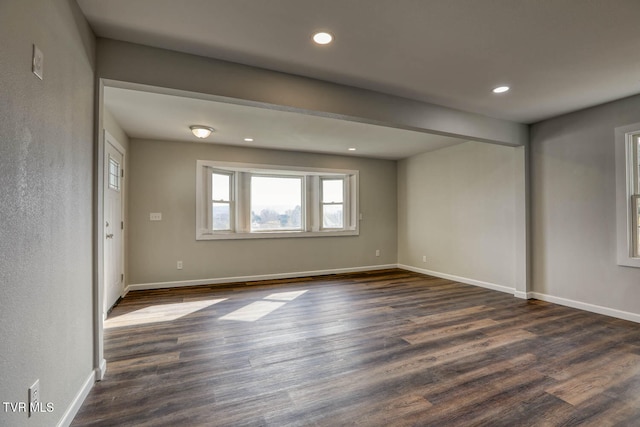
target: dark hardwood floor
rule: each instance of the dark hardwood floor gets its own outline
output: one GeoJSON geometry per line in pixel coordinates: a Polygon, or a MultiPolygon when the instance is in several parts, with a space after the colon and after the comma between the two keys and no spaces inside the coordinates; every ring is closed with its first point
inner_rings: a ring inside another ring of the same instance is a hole
{"type": "Polygon", "coordinates": [[[105,354],[109,366],[104,380],[94,386],[72,426],[477,426],[640,426],[640,325],[535,300],[525,301],[507,294],[401,270],[385,271],[239,284],[130,292],[111,313],[105,328],[105,354]]]}

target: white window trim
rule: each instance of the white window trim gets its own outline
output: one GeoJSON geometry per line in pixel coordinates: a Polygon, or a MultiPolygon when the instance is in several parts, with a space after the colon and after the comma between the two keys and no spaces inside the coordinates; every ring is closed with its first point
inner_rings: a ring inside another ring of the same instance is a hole
{"type": "Polygon", "coordinates": [[[295,238],[310,237],[355,236],[359,235],[359,171],[355,170],[316,168],[214,161],[208,160],[196,160],[196,240],[226,240],[272,238],[295,238]],[[303,199],[306,210],[303,220],[305,227],[304,231],[251,231],[247,223],[244,205],[250,204],[248,187],[250,183],[249,174],[261,175],[261,173],[269,175],[304,176],[303,185],[305,193],[303,199]],[[209,168],[224,171],[234,171],[237,178],[232,187],[234,192],[233,199],[236,204],[235,224],[231,227],[236,231],[220,231],[214,232],[208,228],[209,203],[210,187],[207,170],[209,168]],[[329,177],[333,175],[338,176],[345,176],[345,185],[346,189],[344,197],[345,215],[345,229],[322,229],[318,208],[320,204],[319,187],[320,177],[329,177]]]}
{"type": "Polygon", "coordinates": [[[622,266],[635,267],[640,268],[640,258],[633,256],[633,246],[635,239],[634,235],[635,231],[636,221],[632,212],[632,200],[634,175],[633,164],[634,155],[632,150],[633,148],[633,135],[640,133],[640,123],[630,125],[616,128],[615,133],[616,186],[616,216],[617,264],[622,266]]]}

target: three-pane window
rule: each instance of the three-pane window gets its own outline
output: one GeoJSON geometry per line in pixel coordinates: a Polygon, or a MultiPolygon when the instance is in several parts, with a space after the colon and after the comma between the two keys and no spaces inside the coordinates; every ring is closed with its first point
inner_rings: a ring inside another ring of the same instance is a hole
{"type": "Polygon", "coordinates": [[[277,237],[307,237],[359,234],[357,208],[358,182],[358,171],[303,168],[286,169],[269,165],[253,165],[199,160],[197,164],[196,240],[277,237]]]}

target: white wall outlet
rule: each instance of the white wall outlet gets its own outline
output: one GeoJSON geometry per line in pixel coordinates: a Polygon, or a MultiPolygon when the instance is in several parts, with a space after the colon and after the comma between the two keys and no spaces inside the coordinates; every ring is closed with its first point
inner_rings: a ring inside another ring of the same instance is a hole
{"type": "Polygon", "coordinates": [[[28,390],[28,417],[31,417],[32,413],[32,408],[36,408],[39,407],[40,403],[39,378],[28,390]]]}
{"type": "Polygon", "coordinates": [[[43,80],[43,72],[44,58],[43,54],[39,48],[34,44],[33,46],[32,67],[32,71],[39,79],[43,80]]]}
{"type": "Polygon", "coordinates": [[[381,252],[380,251],[378,248],[375,252],[375,256],[378,257],[379,257],[381,252]]]}
{"type": "Polygon", "coordinates": [[[427,260],[427,259],[426,255],[423,255],[422,260],[422,262],[426,262],[427,260]]]}
{"type": "Polygon", "coordinates": [[[178,270],[182,270],[183,268],[183,261],[179,260],[178,262],[177,260],[177,268],[178,270]]]}
{"type": "Polygon", "coordinates": [[[150,221],[161,221],[162,219],[162,213],[150,213],[150,221]]]}

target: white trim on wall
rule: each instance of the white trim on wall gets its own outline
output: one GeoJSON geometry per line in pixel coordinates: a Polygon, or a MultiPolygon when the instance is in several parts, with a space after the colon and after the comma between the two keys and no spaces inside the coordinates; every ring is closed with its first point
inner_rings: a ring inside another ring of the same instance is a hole
{"type": "Polygon", "coordinates": [[[512,287],[505,286],[477,280],[458,276],[415,267],[401,264],[398,264],[397,267],[403,269],[427,275],[451,280],[463,283],[477,286],[506,293],[514,294],[515,289],[512,287]]]}
{"type": "Polygon", "coordinates": [[[88,376],[81,387],[69,406],[64,413],[57,425],[57,427],[68,427],[71,423],[78,412],[87,396],[91,390],[95,382],[96,376],[97,375],[95,371],[92,371],[88,376]]]}
{"type": "Polygon", "coordinates": [[[378,265],[357,267],[309,271],[282,273],[247,276],[239,276],[181,281],[132,284],[125,289],[125,294],[130,291],[139,290],[157,289],[177,287],[223,284],[230,283],[244,282],[293,278],[348,273],[389,269],[398,268],[398,264],[387,264],[383,265],[378,265]]]}
{"type": "Polygon", "coordinates": [[[591,312],[617,318],[640,323],[640,314],[633,313],[592,304],[554,296],[549,295],[537,292],[529,292],[528,297],[556,304],[591,312]]]}

